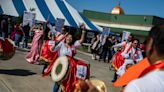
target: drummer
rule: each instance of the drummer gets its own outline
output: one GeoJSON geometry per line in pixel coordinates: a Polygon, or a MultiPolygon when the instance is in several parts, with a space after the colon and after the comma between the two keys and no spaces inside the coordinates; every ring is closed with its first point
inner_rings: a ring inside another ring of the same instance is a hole
{"type": "Polygon", "coordinates": [[[54,26],[53,28],[51,24],[47,24],[47,25],[50,30],[50,33],[49,31],[48,36],[50,40],[47,40],[45,43],[45,44],[42,49],[41,56],[40,58],[45,62],[44,65],[42,72],[42,74],[44,74],[44,70],[48,67],[49,63],[53,61],[53,57],[55,53],[50,51],[50,47],[55,44],[57,44],[64,40],[67,34],[68,34],[66,30],[66,28],[62,27],[61,32],[61,33],[57,31],[56,30],[54,26]]]}
{"type": "MultiPolygon", "coordinates": [[[[71,57],[73,57],[74,56],[76,52],[76,48],[82,44],[84,40],[85,34],[86,31],[84,31],[85,27],[85,24],[84,24],[79,27],[83,30],[82,33],[80,40],[78,40],[74,42],[72,41],[74,40],[72,34],[69,34],[67,35],[65,40],[61,42],[56,46],[55,45],[51,47],[51,51],[53,52],[57,51],[59,55],[59,56],[63,56],[67,55],[71,57]]],[[[60,85],[61,84],[55,83],[54,87],[53,92],[58,92],[58,90],[60,85]]]]}

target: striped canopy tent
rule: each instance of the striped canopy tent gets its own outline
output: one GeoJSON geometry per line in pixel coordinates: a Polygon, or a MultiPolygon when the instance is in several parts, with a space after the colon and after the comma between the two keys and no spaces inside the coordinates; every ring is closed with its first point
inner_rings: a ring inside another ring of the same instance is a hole
{"type": "Polygon", "coordinates": [[[18,17],[23,15],[24,11],[31,11],[35,13],[36,15],[36,20],[41,21],[46,21],[49,17],[49,21],[52,23],[55,23],[55,21],[58,17],[59,18],[65,19],[65,26],[69,26],[77,28],[79,28],[79,25],[82,23],[86,24],[87,31],[88,30],[92,30],[98,32],[102,31],[102,28],[94,24],[84,16],[81,14],[66,1],[64,0],[0,0],[0,14],[2,14],[14,16],[18,17]]]}

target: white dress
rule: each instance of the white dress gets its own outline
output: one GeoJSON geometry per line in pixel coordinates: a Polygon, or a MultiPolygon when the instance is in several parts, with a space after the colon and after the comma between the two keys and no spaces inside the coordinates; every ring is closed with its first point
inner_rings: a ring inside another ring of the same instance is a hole
{"type": "Polygon", "coordinates": [[[65,45],[64,41],[60,42],[55,48],[53,52],[58,51],[59,52],[59,56],[63,56],[67,55],[72,57],[74,53],[72,53],[76,50],[74,49],[81,45],[78,39],[77,42],[76,40],[72,47],[69,48],[65,46],[65,45]]]}
{"type": "Polygon", "coordinates": [[[124,91],[125,92],[164,92],[164,70],[158,70],[160,71],[155,71],[151,72],[144,76],[139,79],[137,79],[129,83],[126,87],[124,91]]]}

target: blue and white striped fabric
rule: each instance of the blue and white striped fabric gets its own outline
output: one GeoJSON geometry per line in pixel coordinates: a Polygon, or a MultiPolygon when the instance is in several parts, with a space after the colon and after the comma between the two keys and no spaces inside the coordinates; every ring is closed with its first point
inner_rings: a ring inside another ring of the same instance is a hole
{"type": "Polygon", "coordinates": [[[80,24],[85,23],[88,30],[101,31],[102,31],[102,28],[99,27],[94,24],[89,20],[81,14],[67,2],[64,0],[0,0],[0,14],[4,14],[14,16],[22,16],[25,10],[26,11],[31,11],[32,9],[35,10],[31,12],[34,12],[36,15],[36,20],[42,21],[46,21],[49,17],[49,21],[52,23],[55,23],[56,18],[60,18],[65,19],[65,25],[68,26],[74,27],[78,28],[80,24]]]}

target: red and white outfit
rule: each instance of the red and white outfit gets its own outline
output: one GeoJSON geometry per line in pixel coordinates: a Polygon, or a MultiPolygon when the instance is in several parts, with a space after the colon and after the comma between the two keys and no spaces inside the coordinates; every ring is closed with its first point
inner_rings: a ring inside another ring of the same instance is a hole
{"type": "Polygon", "coordinates": [[[61,33],[56,31],[50,24],[46,25],[49,27],[51,31],[49,31],[53,34],[51,35],[55,35],[55,39],[51,40],[47,40],[45,43],[44,47],[42,48],[41,59],[42,59],[47,62],[52,62],[54,57],[55,53],[50,51],[51,46],[55,45],[56,42],[59,42],[64,41],[65,38],[63,33],[62,35],[61,33]]]}
{"type": "Polygon", "coordinates": [[[131,42],[127,43],[129,42],[124,42],[117,44],[112,47],[117,48],[122,47],[122,50],[121,51],[116,53],[114,59],[112,63],[113,67],[117,70],[121,67],[119,66],[122,66],[124,62],[124,58],[121,54],[125,51],[123,50],[130,48],[131,44],[131,42]]]}
{"type": "Polygon", "coordinates": [[[47,69],[49,71],[47,72],[46,72],[45,76],[48,75],[52,68],[53,64],[54,64],[56,59],[60,56],[68,56],[70,63],[70,68],[67,76],[69,76],[65,78],[67,79],[64,79],[61,83],[63,91],[64,89],[65,91],[66,92],[74,92],[74,91],[76,88],[76,83],[78,83],[79,79],[86,80],[84,79],[89,79],[90,73],[90,71],[88,67],[88,64],[85,63],[79,60],[76,60],[72,57],[74,56],[76,52],[76,48],[81,45],[80,41],[78,40],[70,47],[66,47],[65,42],[63,41],[58,44],[55,48],[53,52],[56,53],[55,56],[54,61],[50,63],[50,64],[47,69]],[[81,74],[84,75],[82,78],[81,74]]]}
{"type": "Polygon", "coordinates": [[[126,59],[129,59],[137,62],[141,61],[143,58],[142,52],[141,49],[138,48],[136,49],[132,47],[129,47],[128,49],[127,47],[121,55],[126,59]]]}
{"type": "Polygon", "coordinates": [[[130,64],[134,64],[137,63],[143,59],[142,53],[140,49],[139,48],[135,49],[131,46],[130,47],[125,49],[123,53],[121,53],[121,55],[124,59],[124,62],[122,66],[118,69],[117,73],[120,77],[121,76],[125,73],[126,69],[126,65],[130,64]]]}
{"type": "Polygon", "coordinates": [[[66,47],[65,43],[64,42],[64,41],[59,43],[55,48],[53,52],[59,51],[58,52],[59,56],[63,56],[67,55],[68,56],[73,57],[76,51],[76,48],[81,45],[78,39],[76,42],[75,40],[75,44],[74,42],[73,46],[69,47],[71,48],[66,47]]]}

